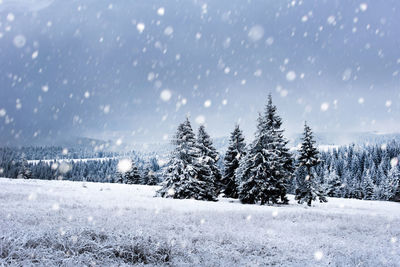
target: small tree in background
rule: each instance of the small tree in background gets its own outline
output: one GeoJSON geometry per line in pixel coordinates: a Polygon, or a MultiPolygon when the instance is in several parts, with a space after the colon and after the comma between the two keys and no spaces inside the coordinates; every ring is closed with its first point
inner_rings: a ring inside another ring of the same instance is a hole
{"type": "Polygon", "coordinates": [[[374,197],[374,185],[369,168],[365,171],[365,175],[363,177],[362,183],[363,195],[363,199],[368,200],[372,200],[374,197]]]}
{"type": "Polygon", "coordinates": [[[17,178],[24,179],[32,179],[32,173],[29,167],[27,166],[29,165],[26,159],[24,158],[23,158],[20,165],[19,172],[18,170],[17,178]]]}
{"type": "Polygon", "coordinates": [[[399,171],[397,166],[392,166],[387,176],[387,180],[386,178],[381,184],[382,199],[387,200],[395,200],[395,198],[400,196],[399,194],[400,178],[400,171],[399,171]]]}
{"type": "Polygon", "coordinates": [[[131,184],[141,184],[142,180],[139,170],[133,160],[127,161],[129,160],[122,160],[121,162],[123,166],[120,166],[117,173],[117,181],[118,183],[131,184]]]}
{"type": "Polygon", "coordinates": [[[331,166],[328,171],[328,168],[325,173],[326,174],[325,179],[325,192],[328,196],[333,197],[342,197],[342,193],[343,189],[341,180],[333,166],[331,166]]]}
{"type": "Polygon", "coordinates": [[[315,201],[318,196],[320,202],[327,202],[325,195],[321,187],[314,174],[313,170],[320,162],[319,157],[319,153],[315,144],[312,132],[310,127],[305,123],[304,128],[304,132],[302,140],[303,141],[301,147],[299,151],[298,163],[298,167],[304,169],[306,176],[304,177],[298,177],[298,187],[296,190],[296,195],[295,199],[298,200],[299,205],[306,202],[308,206],[311,206],[312,201],[315,201]]]}

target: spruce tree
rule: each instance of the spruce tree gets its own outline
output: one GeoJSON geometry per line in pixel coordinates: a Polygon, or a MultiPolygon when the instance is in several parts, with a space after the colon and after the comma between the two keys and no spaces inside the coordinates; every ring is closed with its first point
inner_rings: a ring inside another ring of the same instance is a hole
{"type": "Polygon", "coordinates": [[[318,196],[320,202],[327,202],[325,195],[313,173],[313,169],[320,163],[319,157],[319,153],[316,147],[312,132],[310,127],[305,123],[304,128],[304,134],[302,140],[303,141],[301,147],[299,151],[298,163],[298,167],[304,169],[307,177],[298,177],[299,186],[296,190],[296,195],[295,199],[298,200],[299,205],[306,202],[308,206],[311,206],[312,201],[315,201],[318,196]]]}
{"type": "Polygon", "coordinates": [[[179,125],[175,136],[173,142],[175,149],[171,155],[168,166],[165,171],[164,174],[166,178],[161,189],[157,192],[159,196],[169,198],[185,199],[210,200],[215,201],[217,196],[216,191],[212,177],[212,172],[208,165],[202,164],[200,161],[200,154],[192,128],[188,118],[184,122],[179,125]]]}
{"type": "Polygon", "coordinates": [[[200,160],[201,164],[207,165],[210,169],[212,173],[212,178],[214,182],[214,186],[217,190],[219,192],[222,186],[221,181],[222,177],[219,169],[217,163],[219,159],[219,155],[217,151],[214,147],[211,139],[207,132],[206,132],[205,128],[202,124],[199,128],[197,138],[197,146],[199,150],[200,154],[200,160]]]}
{"type": "Polygon", "coordinates": [[[289,182],[293,172],[292,159],[287,146],[288,141],[283,136],[283,131],[281,127],[282,122],[280,117],[276,113],[276,108],[272,103],[272,98],[270,94],[268,100],[264,114],[259,116],[257,128],[256,137],[249,149],[248,153],[241,162],[241,166],[238,170],[238,180],[242,182],[239,187],[239,199],[244,203],[255,203],[259,200],[261,205],[268,203],[289,203],[286,195],[289,182]]]}
{"type": "Polygon", "coordinates": [[[238,169],[240,160],[246,155],[246,145],[244,139],[243,134],[238,125],[236,125],[234,130],[231,134],[228,147],[224,159],[224,174],[222,180],[223,188],[223,192],[225,197],[238,198],[238,186],[236,174],[236,170],[238,169]]]}

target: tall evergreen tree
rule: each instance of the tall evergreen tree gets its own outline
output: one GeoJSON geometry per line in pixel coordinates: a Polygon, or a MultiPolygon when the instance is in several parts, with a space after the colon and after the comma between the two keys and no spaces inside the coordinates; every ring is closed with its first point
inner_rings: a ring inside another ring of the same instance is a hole
{"type": "Polygon", "coordinates": [[[212,173],[212,178],[214,182],[214,185],[218,192],[220,191],[222,186],[221,181],[222,176],[220,171],[217,165],[219,158],[219,154],[213,145],[212,141],[210,137],[206,131],[204,126],[202,124],[199,128],[197,138],[197,146],[199,150],[200,154],[200,160],[201,164],[207,165],[210,169],[212,173]]]}
{"type": "Polygon", "coordinates": [[[238,125],[236,125],[234,130],[231,134],[229,142],[229,145],[224,158],[224,173],[222,181],[223,187],[223,192],[225,197],[238,198],[238,183],[236,175],[236,170],[238,169],[240,160],[246,155],[246,146],[244,137],[242,132],[238,125]]]}
{"type": "Polygon", "coordinates": [[[304,128],[304,134],[302,140],[303,141],[301,147],[299,151],[298,164],[298,168],[305,168],[306,177],[299,177],[299,186],[296,190],[296,195],[295,199],[301,204],[306,202],[308,206],[311,206],[312,201],[315,201],[318,196],[320,202],[328,202],[322,189],[316,178],[313,174],[313,170],[320,162],[319,157],[319,153],[315,144],[312,132],[310,127],[305,123],[304,128]]]}
{"type": "Polygon", "coordinates": [[[248,153],[241,162],[242,166],[238,170],[238,180],[242,182],[239,187],[239,199],[244,203],[254,203],[258,201],[262,204],[269,203],[288,202],[286,195],[289,182],[293,172],[293,168],[292,159],[287,146],[288,141],[283,136],[283,131],[281,127],[282,122],[280,117],[276,113],[276,108],[272,103],[272,98],[270,94],[269,96],[264,115],[259,115],[257,128],[256,137],[249,149],[248,153]]]}
{"type": "Polygon", "coordinates": [[[158,191],[158,195],[162,197],[183,199],[187,199],[191,198],[199,200],[216,200],[216,190],[212,176],[212,172],[208,165],[202,164],[200,161],[200,154],[192,128],[188,118],[184,122],[179,125],[175,136],[173,142],[175,149],[172,154],[167,168],[166,169],[164,174],[166,178],[161,189],[158,191]]]}

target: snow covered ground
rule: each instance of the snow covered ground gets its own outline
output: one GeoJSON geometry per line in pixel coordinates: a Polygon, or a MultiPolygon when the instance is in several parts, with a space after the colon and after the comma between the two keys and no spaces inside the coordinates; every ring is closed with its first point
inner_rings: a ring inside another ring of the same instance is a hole
{"type": "Polygon", "coordinates": [[[31,265],[99,265],[103,266],[141,264],[182,266],[263,266],[267,265],[288,266],[400,266],[400,203],[338,199],[331,198],[328,203],[318,204],[311,208],[295,204],[292,196],[289,206],[271,206],[243,205],[234,200],[223,199],[218,202],[209,202],[165,199],[153,197],[157,188],[149,186],[74,182],[66,181],[16,180],[0,178],[0,264],[31,265]]]}

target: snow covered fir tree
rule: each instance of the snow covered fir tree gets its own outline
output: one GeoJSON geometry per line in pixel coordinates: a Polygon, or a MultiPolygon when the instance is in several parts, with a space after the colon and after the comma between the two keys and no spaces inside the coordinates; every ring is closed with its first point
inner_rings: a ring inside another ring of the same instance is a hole
{"type": "Polygon", "coordinates": [[[204,125],[201,125],[198,130],[197,139],[197,146],[199,150],[200,154],[199,160],[201,164],[206,164],[211,171],[212,179],[214,183],[214,186],[217,190],[219,192],[222,186],[221,181],[221,173],[217,165],[219,158],[219,154],[213,145],[212,141],[210,137],[206,131],[204,125]]]}
{"type": "MultiPolygon", "coordinates": [[[[315,174],[314,169],[320,162],[318,149],[316,147],[312,132],[310,127],[305,123],[304,126],[304,132],[303,141],[300,148],[297,163],[298,168],[296,180],[297,182],[297,186],[295,199],[301,204],[305,202],[310,207],[312,203],[318,197],[320,202],[326,202],[325,192],[323,190],[319,181],[315,174]]],[[[334,177],[332,177],[333,183],[335,183],[337,179],[334,177]]]]}
{"type": "Polygon", "coordinates": [[[273,105],[271,95],[269,95],[267,104],[264,113],[259,115],[256,135],[254,141],[252,142],[246,155],[240,162],[240,166],[237,172],[238,180],[240,184],[238,189],[239,199],[244,203],[253,204],[259,201],[261,205],[269,203],[289,203],[286,195],[289,182],[293,174],[293,162],[292,157],[287,146],[288,142],[283,136],[283,130],[281,129],[282,121],[280,117],[276,114],[276,106],[273,105]]]}
{"type": "Polygon", "coordinates": [[[224,161],[224,170],[222,182],[223,192],[224,196],[232,198],[238,198],[238,180],[236,174],[236,170],[238,169],[240,160],[246,155],[246,148],[245,139],[241,130],[237,124],[231,134],[229,141],[229,145],[225,154],[224,161]]]}
{"type": "Polygon", "coordinates": [[[158,192],[158,196],[169,198],[185,199],[208,200],[215,201],[217,198],[217,189],[215,186],[215,181],[212,170],[209,165],[202,162],[202,153],[199,148],[192,128],[189,120],[187,117],[184,122],[179,125],[172,142],[175,148],[171,155],[169,162],[164,173],[165,179],[160,190],[158,192]]]}
{"type": "Polygon", "coordinates": [[[134,160],[129,160],[131,161],[125,164],[127,164],[127,168],[126,169],[122,168],[122,170],[118,170],[117,177],[117,182],[121,183],[130,184],[142,184],[142,177],[137,166],[136,165],[133,161],[134,160]]]}

